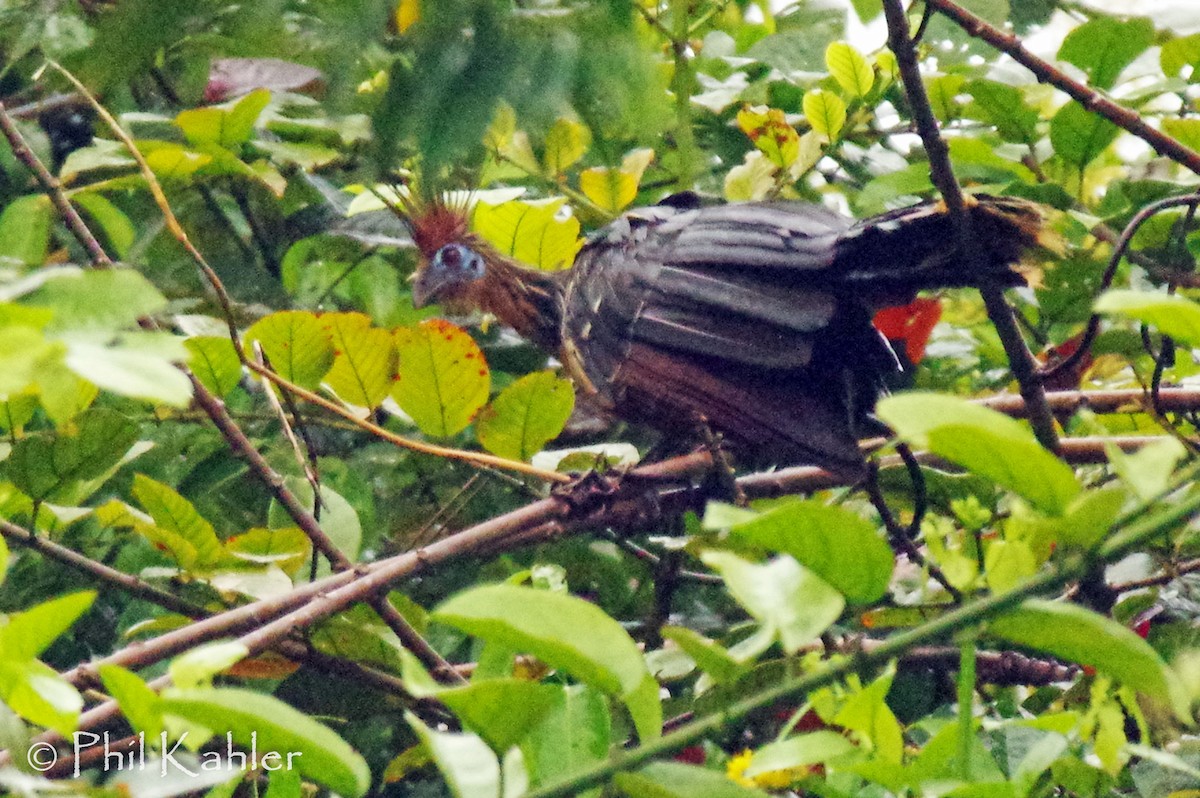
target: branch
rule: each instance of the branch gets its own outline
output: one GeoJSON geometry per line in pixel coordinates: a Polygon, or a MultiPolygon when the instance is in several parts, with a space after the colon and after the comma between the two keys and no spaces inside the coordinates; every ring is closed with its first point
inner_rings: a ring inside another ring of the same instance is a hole
{"type": "MultiPolygon", "coordinates": [[[[931,178],[943,197],[958,227],[959,250],[969,262],[977,262],[981,256],[972,240],[966,199],[953,173],[947,145],[942,138],[921,77],[913,43],[909,35],[908,20],[900,0],[884,0],[883,4],[889,31],[889,45],[895,55],[912,114],[929,159],[931,178]]],[[[1004,299],[1002,286],[997,285],[982,285],[979,289],[989,316],[996,329],[1029,412],[1030,422],[1039,441],[1049,450],[1057,452],[1058,444],[1053,417],[1045,403],[1045,396],[1033,356],[1022,338],[1011,308],[1004,299]]],[[[983,269],[975,269],[976,273],[983,274],[983,269]]]]}
{"type": "Polygon", "coordinates": [[[1102,116],[1148,144],[1161,155],[1179,163],[1195,173],[1200,174],[1200,154],[1184,145],[1176,139],[1152,127],[1135,112],[1114,102],[1095,90],[1070,78],[1052,64],[1041,59],[1029,52],[1017,37],[998,29],[949,0],[926,0],[928,6],[940,12],[972,36],[980,39],[1008,55],[1031,71],[1040,82],[1048,83],[1063,91],[1088,109],[1102,116]]]}

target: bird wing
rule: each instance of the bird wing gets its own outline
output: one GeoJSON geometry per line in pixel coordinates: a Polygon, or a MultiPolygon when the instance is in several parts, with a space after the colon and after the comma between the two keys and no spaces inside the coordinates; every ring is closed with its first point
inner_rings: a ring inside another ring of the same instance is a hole
{"type": "Polygon", "coordinates": [[[566,334],[573,339],[596,339],[591,350],[614,348],[619,363],[629,342],[639,342],[739,365],[794,370],[806,366],[813,356],[814,334],[830,327],[839,311],[836,295],[815,286],[813,278],[833,265],[838,237],[848,229],[852,221],[818,207],[795,204],[756,203],[681,210],[662,206],[629,213],[582,250],[566,293],[566,334]]]}

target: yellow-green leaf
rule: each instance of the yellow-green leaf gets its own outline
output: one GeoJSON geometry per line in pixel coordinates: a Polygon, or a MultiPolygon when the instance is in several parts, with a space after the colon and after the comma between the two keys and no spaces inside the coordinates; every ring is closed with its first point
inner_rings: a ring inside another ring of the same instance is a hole
{"type": "Polygon", "coordinates": [[[817,89],[806,93],[803,99],[803,111],[812,128],[831,142],[838,138],[846,121],[846,107],[841,98],[831,92],[817,89]]]}
{"type": "Polygon", "coordinates": [[[874,83],[874,72],[863,56],[851,44],[839,41],[830,44],[825,53],[826,64],[834,78],[843,89],[854,98],[861,99],[870,91],[874,83]]]}
{"type": "Polygon", "coordinates": [[[315,388],[330,369],[335,359],[335,351],[329,331],[315,314],[302,311],[285,311],[271,314],[259,320],[247,330],[245,337],[248,357],[254,358],[253,343],[258,341],[271,367],[284,378],[305,388],[315,388]]]}
{"type": "Polygon", "coordinates": [[[236,387],[242,376],[242,367],[235,348],[229,338],[217,336],[201,336],[187,339],[184,344],[190,353],[189,367],[198,380],[211,392],[217,396],[223,398],[236,387]]]}
{"type": "MultiPolygon", "coordinates": [[[[370,773],[366,762],[340,736],[307,715],[271,696],[249,690],[230,688],[200,688],[187,690],[174,689],[165,693],[161,705],[163,711],[212,730],[219,735],[230,734],[235,743],[249,748],[253,742],[261,752],[277,751],[280,758],[272,764],[297,769],[300,774],[345,796],[356,798],[365,794],[370,785],[370,773]]],[[[265,764],[266,753],[259,756],[265,764]]]]}
{"type": "Polygon", "coordinates": [[[585,196],[602,209],[614,213],[629,205],[636,198],[638,181],[634,175],[623,170],[601,167],[591,167],[580,174],[580,186],[585,196]]]}
{"type": "Polygon", "coordinates": [[[586,126],[576,121],[560,117],[553,125],[547,135],[543,162],[548,173],[557,176],[579,161],[586,152],[590,143],[590,133],[586,126]]]}
{"type": "Polygon", "coordinates": [[[399,328],[394,332],[399,358],[399,374],[392,389],[392,397],[424,433],[440,437],[452,436],[463,430],[487,400],[490,388],[490,373],[482,353],[472,338],[462,329],[443,320],[433,318],[417,326],[399,328]]]}
{"type": "Polygon", "coordinates": [[[527,461],[562,431],[574,406],[574,391],[570,381],[557,377],[551,370],[526,375],[506,388],[480,415],[477,424],[477,434],[481,444],[492,453],[506,458],[527,461]]]}
{"type": "Polygon", "coordinates": [[[628,153],[622,160],[621,170],[634,176],[635,179],[639,184],[646,168],[653,162],[655,155],[654,150],[649,148],[639,148],[628,153]]]}
{"type": "Polygon", "coordinates": [[[321,317],[333,341],[336,354],[333,366],[324,379],[343,401],[363,408],[374,409],[389,395],[397,369],[397,353],[395,343],[389,331],[372,327],[369,317],[361,313],[330,313],[321,317]]]}
{"type": "Polygon", "coordinates": [[[211,524],[201,516],[192,503],[168,486],[141,474],[135,474],[132,492],[141,506],[155,520],[153,525],[138,523],[135,528],[153,542],[168,550],[181,567],[188,570],[214,565],[222,559],[223,549],[211,524]]]}
{"type": "Polygon", "coordinates": [[[496,205],[481,202],[476,205],[472,220],[472,228],[500,251],[529,266],[545,270],[565,269],[571,266],[581,245],[579,221],[573,215],[563,216],[559,212],[566,200],[557,198],[546,201],[515,200],[496,205]]]}
{"type": "Polygon", "coordinates": [[[740,128],[774,165],[785,169],[792,164],[799,155],[800,145],[799,135],[787,121],[782,110],[762,106],[746,106],[737,114],[737,121],[740,128]]]}

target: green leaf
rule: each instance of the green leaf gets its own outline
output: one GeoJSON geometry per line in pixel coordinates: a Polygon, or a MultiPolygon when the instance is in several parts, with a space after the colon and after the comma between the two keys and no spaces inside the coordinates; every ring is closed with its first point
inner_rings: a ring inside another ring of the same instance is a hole
{"type": "Polygon", "coordinates": [[[718,684],[731,681],[744,671],[744,666],[717,642],[707,638],[688,628],[675,626],[664,626],[661,631],[663,638],[674,642],[706,673],[718,684]]]}
{"type": "Polygon", "coordinates": [[[1186,67],[1191,67],[1192,71],[1188,77],[1190,83],[1200,82],[1200,32],[1186,36],[1174,38],[1162,45],[1160,56],[1160,64],[1165,76],[1169,78],[1177,78],[1186,67]]]}
{"type": "Polygon", "coordinates": [[[55,730],[66,737],[76,730],[83,699],[76,688],[56,673],[52,668],[37,660],[11,660],[0,658],[0,700],[19,716],[31,722],[55,730]]]}
{"type": "Polygon", "coordinates": [[[893,663],[868,686],[858,691],[844,703],[832,720],[833,724],[859,733],[866,741],[878,759],[891,764],[900,764],[904,751],[904,740],[900,724],[888,705],[886,700],[895,676],[895,667],[893,663]]]}
{"type": "Polygon", "coordinates": [[[828,91],[817,89],[805,94],[802,105],[804,114],[814,131],[823,136],[830,142],[836,141],[839,137],[846,120],[846,106],[840,97],[828,91]]]}
{"type": "Polygon", "coordinates": [[[513,200],[496,205],[481,201],[475,205],[472,217],[472,229],[500,251],[531,267],[544,270],[556,270],[570,268],[581,245],[579,220],[573,215],[564,217],[559,213],[565,202],[562,198],[540,201],[513,200]]]}
{"type": "Polygon", "coordinates": [[[52,210],[49,199],[43,194],[18,198],[9,202],[0,213],[0,259],[11,259],[28,266],[42,266],[46,259],[52,216],[52,210]]]}
{"type": "Polygon", "coordinates": [[[224,547],[226,554],[239,560],[264,565],[277,565],[285,574],[293,574],[302,565],[310,560],[312,549],[311,540],[297,527],[291,526],[276,529],[254,528],[225,540],[224,547]]]}
{"type": "Polygon", "coordinates": [[[160,181],[185,181],[214,160],[212,155],[194,151],[175,143],[139,141],[147,164],[160,181]]]}
{"type": "Polygon", "coordinates": [[[185,374],[174,364],[187,360],[188,352],[184,340],[166,332],[140,332],[134,331],[101,336],[97,334],[63,336],[68,345],[65,363],[75,374],[108,391],[120,395],[180,407],[188,406],[192,398],[192,386],[185,374]]]}
{"type": "Polygon", "coordinates": [[[10,552],[4,538],[0,536],[0,583],[2,585],[6,576],[10,558],[10,552]]]}
{"type": "Polygon", "coordinates": [[[737,784],[720,771],[673,762],[655,762],[636,771],[617,773],[613,778],[613,784],[623,793],[633,798],[743,798],[762,798],[766,793],[737,784]]]}
{"type": "Polygon", "coordinates": [[[1190,118],[1180,118],[1168,117],[1161,121],[1163,131],[1192,150],[1200,150],[1200,119],[1190,118]]]}
{"type": "Polygon", "coordinates": [[[720,573],[734,599],[768,631],[777,636],[786,652],[794,653],[820,636],[839,618],[846,603],[842,595],[817,575],[785,554],[760,566],[729,552],[707,551],[702,554],[702,560],[720,573]]]}
{"type": "Polygon", "coordinates": [[[744,775],[751,778],[759,774],[826,763],[848,753],[856,751],[856,747],[842,734],[826,730],[819,730],[770,743],[755,751],[750,764],[747,768],[744,775]]]}
{"type": "Polygon", "coordinates": [[[1008,591],[1018,586],[1037,572],[1038,562],[1029,544],[1022,540],[998,540],[992,542],[987,548],[985,555],[985,575],[989,589],[996,593],[1008,591]]]}
{"type": "Polygon", "coordinates": [[[1037,111],[1027,105],[1023,95],[1016,87],[990,80],[973,80],[966,85],[966,90],[974,100],[964,110],[969,116],[995,126],[999,135],[1007,141],[1032,145],[1038,138],[1037,125],[1039,117],[1037,111]]]}
{"type": "Polygon", "coordinates": [[[1088,73],[1092,84],[1103,89],[1111,88],[1122,70],[1154,43],[1155,28],[1148,18],[1136,17],[1121,20],[1111,17],[1098,15],[1072,30],[1066,37],[1058,53],[1058,58],[1073,64],[1088,73]]]}
{"type": "Polygon", "coordinates": [[[270,100],[270,92],[265,89],[258,89],[251,92],[237,102],[232,109],[206,108],[185,110],[176,116],[175,122],[183,132],[189,143],[193,145],[215,144],[228,149],[236,149],[250,139],[257,119],[270,100]]]}
{"type": "Polygon", "coordinates": [[[217,564],[223,558],[223,548],[211,524],[200,515],[192,503],[168,486],[141,474],[134,474],[132,493],[142,507],[154,519],[154,526],[139,524],[136,528],[153,542],[169,550],[173,558],[186,570],[203,569],[217,564]]]}
{"type": "Polygon", "coordinates": [[[330,370],[335,358],[335,350],[329,331],[315,314],[302,311],[283,311],[271,314],[259,320],[247,330],[244,339],[248,357],[252,360],[257,359],[252,345],[257,342],[274,370],[285,379],[307,389],[315,388],[330,370]]]}
{"type": "Polygon", "coordinates": [[[872,603],[886,594],[894,566],[894,556],[891,548],[870,523],[850,510],[811,500],[790,499],[753,519],[732,525],[731,532],[734,536],[771,551],[789,554],[856,603],[872,603]],[[855,557],[845,557],[845,551],[854,551],[855,557]]]}
{"type": "Polygon", "coordinates": [[[321,316],[332,339],[336,354],[333,366],[325,378],[325,382],[346,403],[371,410],[375,408],[390,394],[397,371],[398,359],[396,345],[389,331],[372,327],[370,318],[361,313],[331,313],[321,316]]]}
{"type": "Polygon", "coordinates": [[[44,376],[43,369],[46,362],[62,356],[62,344],[48,341],[40,329],[22,325],[0,326],[0,394],[11,397],[29,390],[44,376]]]}
{"type": "Polygon", "coordinates": [[[413,327],[397,328],[394,333],[399,357],[399,374],[392,389],[392,397],[425,434],[441,437],[452,436],[463,430],[487,400],[490,388],[490,373],[482,353],[470,335],[460,328],[443,320],[433,318],[413,327]]]}
{"type": "Polygon", "coordinates": [[[431,614],[430,618],[514,651],[528,651],[551,666],[564,670],[580,680],[625,701],[643,741],[659,736],[661,726],[661,711],[656,686],[636,645],[619,624],[594,605],[572,596],[504,584],[477,587],[458,594],[443,603],[431,614]]]}
{"type": "Polygon", "coordinates": [[[934,114],[940,120],[947,121],[956,119],[961,111],[958,95],[962,93],[966,80],[964,76],[956,74],[933,76],[926,80],[926,88],[934,114]]]}
{"type": "Polygon", "coordinates": [[[1118,126],[1098,114],[1091,112],[1075,101],[1071,101],[1062,107],[1050,121],[1050,139],[1055,152],[1065,161],[1081,171],[1115,140],[1120,131],[1118,126]]]}
{"type": "MultiPolygon", "coordinates": [[[[322,509],[320,523],[322,529],[337,549],[353,562],[358,560],[362,543],[362,524],[356,509],[347,499],[323,482],[320,487],[320,500],[322,509]]],[[[285,477],[285,484],[303,506],[310,507],[314,506],[312,486],[308,481],[300,476],[285,477]]],[[[274,530],[280,530],[294,526],[294,520],[277,501],[272,500],[268,513],[269,526],[274,530]]],[[[323,559],[317,573],[322,574],[328,573],[329,563],[323,559]]]]}
{"type": "Polygon", "coordinates": [[[90,608],[96,597],[95,591],[84,591],[66,595],[37,604],[27,610],[9,615],[7,624],[0,627],[0,659],[14,663],[19,663],[32,660],[48,648],[50,644],[71,627],[90,608]]]}
{"type": "Polygon", "coordinates": [[[100,231],[118,257],[125,258],[137,237],[137,231],[131,219],[104,195],[91,191],[84,191],[73,194],[71,198],[84,212],[96,230],[100,231]]]}
{"type": "Polygon", "coordinates": [[[153,315],[166,308],[167,300],[158,289],[139,273],[130,269],[86,270],[64,269],[57,272],[40,286],[23,297],[22,304],[47,308],[55,313],[47,329],[51,332],[70,330],[114,330],[132,327],[139,318],[153,315]]]}
{"type": "Polygon", "coordinates": [[[65,496],[68,490],[81,481],[99,477],[120,461],[138,439],[138,428],[124,417],[111,410],[97,408],[88,411],[77,419],[73,429],[30,434],[16,443],[5,465],[5,475],[23,492],[35,501],[50,500],[65,496]]]}
{"type": "Polygon", "coordinates": [[[612,739],[612,721],[607,700],[603,693],[581,684],[559,686],[557,700],[540,723],[531,729],[522,747],[527,759],[531,775],[541,784],[552,778],[578,771],[607,759],[612,739]]]}
{"type": "Polygon", "coordinates": [[[477,422],[477,435],[481,444],[494,455],[527,462],[548,443],[561,433],[573,410],[575,398],[572,382],[559,378],[550,370],[526,375],[507,387],[497,398],[480,413],[477,422]]]}
{"type": "Polygon", "coordinates": [[[560,175],[581,159],[586,152],[590,143],[590,131],[579,122],[560,117],[553,125],[547,135],[543,161],[548,174],[553,175],[560,175]]]}
{"type": "Polygon", "coordinates": [[[184,344],[190,354],[188,364],[191,370],[204,387],[219,398],[225,398],[238,384],[242,376],[242,365],[232,341],[228,337],[212,336],[203,336],[185,339],[184,344]]]}
{"type": "Polygon", "coordinates": [[[1149,443],[1133,453],[1127,454],[1114,444],[1106,442],[1105,450],[1113,470],[1133,491],[1138,498],[1144,501],[1154,500],[1169,487],[1171,476],[1177,463],[1187,455],[1187,449],[1175,438],[1163,437],[1149,443]]]}
{"type": "Polygon", "coordinates": [[[1162,333],[1194,346],[1200,346],[1200,305],[1176,294],[1163,294],[1121,289],[1114,289],[1105,292],[1094,304],[1095,312],[1120,315],[1155,327],[1162,333]]]}
{"type": "Polygon", "coordinates": [[[463,722],[464,727],[480,735],[496,753],[502,753],[521,741],[529,731],[547,715],[559,700],[561,688],[554,685],[546,685],[515,678],[484,679],[462,687],[439,690],[435,696],[453,711],[463,722]]]}
{"type": "Polygon", "coordinates": [[[496,798],[500,795],[501,781],[501,768],[496,756],[483,740],[475,734],[449,732],[430,729],[414,714],[406,712],[405,717],[429,752],[455,798],[496,798]]]}
{"type": "Polygon", "coordinates": [[[133,672],[116,665],[100,665],[98,672],[107,692],[116,700],[123,714],[135,731],[142,732],[151,737],[156,737],[162,733],[163,726],[159,695],[133,672]]]}
{"type": "Polygon", "coordinates": [[[832,76],[847,94],[856,99],[863,99],[872,89],[874,82],[874,72],[863,56],[851,45],[845,42],[839,41],[830,44],[825,52],[825,62],[832,76]]]}
{"type": "Polygon", "coordinates": [[[1074,603],[1029,599],[1018,608],[992,621],[988,629],[994,634],[1016,644],[1029,647],[1067,661],[1090,666],[1134,689],[1178,706],[1181,688],[1163,661],[1150,645],[1137,634],[1114,621],[1074,603]]]}
{"type": "Polygon", "coordinates": [[[1018,422],[992,410],[949,396],[919,392],[911,392],[886,398],[878,405],[877,414],[908,443],[931,451],[1015,492],[1047,513],[1061,514],[1081,490],[1071,468],[1040,446],[1032,434],[1018,422]]]}
{"type": "Polygon", "coordinates": [[[229,732],[235,743],[248,747],[253,743],[260,752],[275,751],[283,758],[275,764],[290,765],[302,775],[343,795],[356,798],[365,794],[370,785],[370,773],[366,763],[341,737],[303,713],[271,696],[249,690],[230,688],[203,688],[187,690],[172,689],[164,693],[161,705],[163,712],[203,726],[218,734],[229,732]],[[299,754],[289,760],[288,754],[299,754]]]}
{"type": "Polygon", "coordinates": [[[248,656],[249,652],[245,645],[236,641],[214,641],[186,651],[174,658],[167,669],[175,686],[181,689],[188,689],[202,687],[211,687],[213,677],[225,671],[248,656]]]}

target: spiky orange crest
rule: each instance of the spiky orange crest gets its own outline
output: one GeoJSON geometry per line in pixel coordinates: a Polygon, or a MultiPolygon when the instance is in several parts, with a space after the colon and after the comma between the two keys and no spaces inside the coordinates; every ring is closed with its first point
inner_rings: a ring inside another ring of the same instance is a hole
{"type": "Polygon", "coordinates": [[[424,257],[429,258],[440,248],[448,243],[462,241],[469,236],[469,215],[466,207],[452,207],[439,199],[428,203],[409,203],[406,211],[414,242],[424,257]]]}

